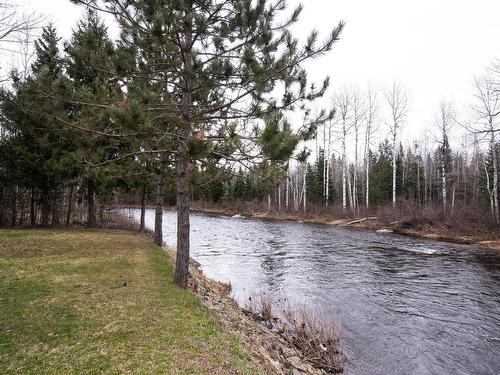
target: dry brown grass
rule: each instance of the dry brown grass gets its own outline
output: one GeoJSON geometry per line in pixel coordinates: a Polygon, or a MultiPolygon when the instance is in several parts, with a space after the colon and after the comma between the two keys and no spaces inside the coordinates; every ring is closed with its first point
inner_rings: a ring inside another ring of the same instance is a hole
{"type": "Polygon", "coordinates": [[[303,355],[303,359],[317,368],[330,373],[342,373],[346,358],[341,349],[341,335],[332,316],[318,310],[313,310],[297,305],[293,305],[285,301],[285,306],[279,309],[280,300],[275,303],[271,294],[262,294],[249,298],[246,306],[249,312],[257,319],[276,332],[303,355]],[[273,310],[279,310],[278,314],[274,314],[273,310]]]}

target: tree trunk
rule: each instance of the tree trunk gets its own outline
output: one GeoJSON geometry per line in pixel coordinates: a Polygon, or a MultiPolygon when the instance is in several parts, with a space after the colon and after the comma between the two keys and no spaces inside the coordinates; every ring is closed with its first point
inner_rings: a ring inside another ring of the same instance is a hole
{"type": "Polygon", "coordinates": [[[59,218],[61,205],[59,204],[60,198],[60,194],[61,192],[59,188],[55,188],[53,191],[53,199],[52,220],[52,226],[58,226],[60,223],[60,216],[59,218]]]}
{"type": "Polygon", "coordinates": [[[352,190],[353,198],[353,202],[355,214],[358,218],[359,217],[358,196],[357,188],[358,166],[358,129],[356,124],[355,129],[355,158],[353,176],[353,192],[352,190]]]}
{"type": "Polygon", "coordinates": [[[21,194],[21,198],[20,203],[21,201],[19,220],[19,226],[22,227],[24,223],[25,204],[25,198],[24,189],[23,189],[21,194]]]}
{"type": "Polygon", "coordinates": [[[394,129],[393,141],[393,145],[392,166],[392,203],[393,209],[396,209],[396,170],[397,166],[396,162],[397,158],[396,157],[397,153],[396,136],[396,132],[394,129]]]}
{"type": "Polygon", "coordinates": [[[493,221],[494,219],[495,221],[495,215],[494,202],[493,193],[491,189],[490,183],[490,179],[488,169],[486,164],[484,161],[484,166],[486,181],[486,185],[490,201],[490,208],[493,221]]]}
{"type": "MultiPolygon", "coordinates": [[[[494,203],[495,221],[498,226],[500,223],[499,205],[498,198],[498,174],[497,157],[495,139],[494,132],[492,129],[491,134],[491,148],[493,163],[493,195],[494,203]]],[[[493,130],[493,125],[491,125],[491,126],[493,130]]]]}
{"type": "Polygon", "coordinates": [[[453,186],[451,202],[451,209],[450,216],[454,217],[452,216],[454,215],[455,199],[456,188],[457,187],[453,186]]]}
{"type": "Polygon", "coordinates": [[[289,174],[287,174],[286,186],[285,197],[285,203],[286,211],[288,211],[289,207],[289,197],[290,181],[289,174]]]}
{"type": "Polygon", "coordinates": [[[366,185],[365,190],[366,188],[365,197],[365,206],[366,210],[365,215],[368,216],[369,208],[369,199],[370,179],[370,163],[369,156],[370,150],[368,147],[367,151],[366,162],[365,161],[366,171],[366,185]]]}
{"type": "Polygon", "coordinates": [[[193,62],[193,18],[192,14],[193,0],[188,0],[186,8],[189,8],[184,16],[182,48],[182,56],[184,63],[183,69],[184,75],[184,88],[181,98],[182,121],[179,132],[177,142],[176,184],[177,194],[177,247],[175,277],[175,282],[183,288],[187,288],[189,273],[190,247],[190,208],[188,174],[189,162],[188,143],[191,133],[192,125],[193,85],[191,77],[191,73],[193,62]]]}
{"type": "Polygon", "coordinates": [[[30,225],[31,227],[35,226],[36,222],[36,218],[35,201],[35,189],[33,185],[31,188],[30,207],[30,225]]]}
{"type": "Polygon", "coordinates": [[[304,214],[308,213],[307,212],[307,179],[306,181],[307,175],[307,164],[306,164],[304,169],[303,184],[303,202],[304,214]]]}
{"type": "Polygon", "coordinates": [[[87,227],[92,228],[96,227],[97,223],[96,205],[95,201],[96,187],[94,181],[89,179],[87,182],[87,193],[88,211],[87,227]]]}
{"type": "Polygon", "coordinates": [[[44,228],[49,226],[49,210],[50,212],[49,205],[49,195],[48,190],[45,186],[42,191],[41,214],[41,224],[44,228]]]}
{"type": "Polygon", "coordinates": [[[71,186],[69,193],[68,200],[68,206],[66,218],[65,226],[68,227],[72,224],[72,217],[73,205],[73,198],[75,186],[71,186]]]}
{"type": "MultiPolygon", "coordinates": [[[[154,243],[158,246],[163,246],[163,216],[164,194],[164,188],[165,180],[163,170],[161,170],[156,177],[156,186],[155,209],[155,220],[154,239],[154,243]]],[[[143,224],[143,211],[141,206],[141,230],[143,230],[142,226],[143,224]]],[[[161,155],[160,158],[164,158],[161,155]]],[[[161,163],[163,168],[163,161],[162,163],[161,163]]],[[[145,198],[144,201],[145,204],[145,198]]]]}
{"type": "Polygon", "coordinates": [[[18,186],[16,185],[13,190],[12,207],[11,227],[15,227],[17,223],[17,202],[18,190],[18,186]]]}
{"type": "Polygon", "coordinates": [[[0,190],[0,227],[4,225],[4,220],[6,208],[5,202],[6,200],[6,190],[4,186],[2,186],[0,190]]]}
{"type": "Polygon", "coordinates": [[[343,127],[342,150],[342,207],[344,212],[344,214],[347,206],[346,185],[347,164],[346,157],[346,132],[345,128],[346,126],[345,121],[344,119],[343,127]]]}
{"type": "Polygon", "coordinates": [[[330,165],[329,161],[327,158],[326,165],[326,183],[325,190],[326,188],[325,195],[325,209],[328,210],[329,202],[329,181],[330,165]]]}
{"type": "Polygon", "coordinates": [[[281,213],[281,185],[279,185],[278,188],[278,212],[281,213]]]}
{"type": "MultiPolygon", "coordinates": [[[[141,202],[141,206],[140,223],[140,230],[142,233],[145,229],[145,218],[146,202],[147,190],[144,186],[142,190],[141,202]]],[[[155,242],[156,244],[156,240],[155,238],[155,242]]],[[[155,220],[156,222],[156,217],[155,220]]]]}
{"type": "MultiPolygon", "coordinates": [[[[444,218],[446,218],[447,208],[447,198],[446,179],[446,172],[445,163],[443,159],[441,163],[442,184],[442,189],[443,209],[443,214],[444,218]]],[[[444,154],[443,157],[444,159],[444,154]]]]}
{"type": "Polygon", "coordinates": [[[189,129],[182,130],[178,148],[177,174],[176,178],[177,192],[177,254],[176,261],[175,282],[182,287],[186,288],[188,283],[189,271],[190,241],[190,209],[188,179],[188,155],[187,142],[189,135],[189,129]]]}

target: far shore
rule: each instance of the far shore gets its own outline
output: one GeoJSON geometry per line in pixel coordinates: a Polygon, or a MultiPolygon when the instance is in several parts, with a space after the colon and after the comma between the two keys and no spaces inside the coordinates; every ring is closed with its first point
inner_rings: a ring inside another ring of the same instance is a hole
{"type": "MultiPolygon", "coordinates": [[[[420,238],[451,243],[469,245],[474,245],[493,250],[500,251],[500,239],[496,233],[484,232],[465,233],[459,230],[446,228],[443,226],[439,227],[428,225],[417,225],[407,220],[401,220],[390,222],[386,218],[372,217],[350,218],[334,218],[330,216],[309,214],[305,216],[299,215],[301,214],[256,211],[250,212],[241,212],[237,210],[228,208],[209,208],[198,205],[194,205],[191,211],[196,212],[232,217],[237,216],[263,220],[293,221],[313,224],[332,225],[348,229],[372,230],[381,233],[392,233],[416,238],[420,238]]],[[[120,205],[113,208],[133,208],[140,209],[140,206],[132,205],[120,205]]],[[[164,207],[168,211],[173,211],[176,207],[164,207]]],[[[151,210],[155,206],[148,205],[147,208],[151,210]]]]}

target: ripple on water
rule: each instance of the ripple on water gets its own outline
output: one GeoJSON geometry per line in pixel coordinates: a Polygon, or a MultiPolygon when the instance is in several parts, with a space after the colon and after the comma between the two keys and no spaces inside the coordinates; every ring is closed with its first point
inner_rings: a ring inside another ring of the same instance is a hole
{"type": "MultiPolygon", "coordinates": [[[[192,254],[201,264],[208,276],[232,283],[235,297],[241,302],[260,290],[272,292],[296,302],[329,311],[339,324],[344,337],[344,348],[350,357],[351,373],[363,375],[392,374],[497,374],[500,368],[500,254],[464,246],[363,231],[351,231],[330,226],[300,224],[292,222],[266,222],[252,219],[232,218],[192,214],[192,254]]],[[[175,213],[164,212],[164,237],[166,242],[175,246],[175,213]]],[[[146,225],[152,229],[154,222],[154,211],[149,209],[146,213],[146,225]]],[[[139,210],[130,210],[134,217],[139,218],[139,210]]]]}

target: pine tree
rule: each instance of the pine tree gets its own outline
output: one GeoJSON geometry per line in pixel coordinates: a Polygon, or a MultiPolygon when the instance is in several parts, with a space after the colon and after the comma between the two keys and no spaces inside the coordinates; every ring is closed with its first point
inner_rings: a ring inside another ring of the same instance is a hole
{"type": "MultiPolygon", "coordinates": [[[[157,139],[169,133],[177,147],[169,151],[175,155],[178,223],[177,234],[177,255],[175,281],[186,288],[188,277],[189,251],[189,211],[190,207],[188,177],[190,164],[195,160],[202,160],[209,156],[217,156],[221,161],[250,159],[248,153],[257,136],[248,121],[278,110],[289,110],[322,96],[328,85],[327,79],[319,89],[313,86],[308,90],[307,78],[301,64],[328,51],[339,37],[343,24],[335,28],[324,43],[318,43],[318,34],[312,31],[305,46],[299,47],[298,41],[291,36],[290,27],[298,20],[302,7],[296,8],[285,22],[277,21],[287,8],[284,2],[253,1],[174,1],[158,0],[150,1],[106,0],[103,6],[116,17],[130,41],[141,53],[143,64],[138,73],[149,77],[155,72],[155,78],[161,79],[164,90],[161,101],[151,106],[163,120],[157,139]],[[274,97],[278,87],[285,93],[279,99],[274,97]]],[[[322,112],[308,123],[328,120],[329,114],[322,112]]],[[[99,2],[91,1],[92,6],[99,7],[99,2]]],[[[85,1],[73,0],[78,3],[89,3],[85,1]]]]}
{"type": "Polygon", "coordinates": [[[89,11],[84,19],[80,21],[73,33],[70,43],[66,47],[67,56],[66,61],[68,75],[73,84],[73,94],[70,102],[72,106],[71,111],[72,120],[82,124],[88,133],[81,137],[81,159],[85,162],[82,171],[86,182],[88,210],[88,227],[95,227],[97,223],[97,206],[96,197],[99,191],[107,191],[99,186],[112,183],[107,177],[116,175],[119,170],[110,170],[111,166],[107,165],[106,169],[94,167],[116,157],[122,151],[127,149],[128,143],[121,137],[110,137],[105,133],[110,129],[114,130],[113,116],[116,111],[117,104],[122,100],[123,96],[118,84],[119,78],[113,70],[114,47],[108,35],[107,29],[94,12],[89,11]]]}

